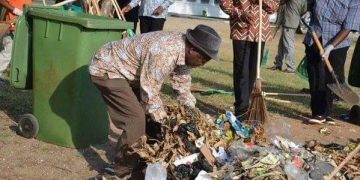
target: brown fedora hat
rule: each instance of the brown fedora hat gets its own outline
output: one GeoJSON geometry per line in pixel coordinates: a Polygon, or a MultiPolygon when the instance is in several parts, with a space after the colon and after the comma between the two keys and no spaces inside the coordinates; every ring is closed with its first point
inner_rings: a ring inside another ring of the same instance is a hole
{"type": "Polygon", "coordinates": [[[221,42],[221,38],[216,31],[212,28],[208,26],[204,25],[199,25],[192,29],[188,29],[186,33],[186,37],[189,42],[194,46],[207,55],[212,59],[216,60],[220,60],[218,54],[221,42]]]}

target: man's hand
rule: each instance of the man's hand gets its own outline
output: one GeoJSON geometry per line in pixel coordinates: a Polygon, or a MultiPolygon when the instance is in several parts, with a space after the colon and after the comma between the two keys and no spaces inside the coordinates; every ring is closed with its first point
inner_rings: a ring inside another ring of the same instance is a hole
{"type": "Polygon", "coordinates": [[[324,48],[324,53],[322,54],[322,58],[324,58],[324,59],[329,57],[330,52],[334,49],[334,46],[331,44],[327,46],[324,48]]]}
{"type": "Polygon", "coordinates": [[[130,5],[128,3],[128,5],[124,7],[121,11],[124,13],[126,13],[130,11],[132,9],[130,5]]]}
{"type": "Polygon", "coordinates": [[[240,17],[240,19],[248,23],[249,24],[254,24],[255,20],[255,16],[254,15],[247,12],[243,12],[240,17]]]}
{"type": "Polygon", "coordinates": [[[17,16],[21,16],[23,13],[23,11],[17,8],[14,8],[12,12],[14,14],[17,16]]]}
{"type": "Polygon", "coordinates": [[[154,11],[153,14],[157,15],[161,15],[164,11],[164,8],[161,6],[157,7],[154,11]]]}

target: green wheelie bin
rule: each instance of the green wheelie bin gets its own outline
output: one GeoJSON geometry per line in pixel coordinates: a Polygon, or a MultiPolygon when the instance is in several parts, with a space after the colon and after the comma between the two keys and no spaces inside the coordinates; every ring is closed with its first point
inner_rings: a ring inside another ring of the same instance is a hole
{"type": "Polygon", "coordinates": [[[100,94],[91,82],[88,72],[88,66],[96,50],[106,43],[112,41],[121,39],[123,31],[132,27],[132,23],[129,23],[110,18],[56,9],[30,7],[23,18],[23,23],[20,18],[19,26],[23,25],[29,32],[16,32],[14,39],[13,56],[11,70],[11,84],[18,88],[33,89],[33,114],[27,114],[21,117],[19,121],[19,128],[21,133],[28,138],[35,137],[40,140],[57,145],[68,147],[82,148],[93,144],[104,143],[107,139],[109,122],[106,108],[100,94]],[[21,40],[25,36],[28,40],[28,58],[24,57],[24,51],[22,47],[27,46],[16,42],[21,40]]]}

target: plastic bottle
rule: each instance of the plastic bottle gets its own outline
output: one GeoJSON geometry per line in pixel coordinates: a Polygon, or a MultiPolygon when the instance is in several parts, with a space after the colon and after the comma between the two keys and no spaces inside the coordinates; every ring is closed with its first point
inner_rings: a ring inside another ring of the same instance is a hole
{"type": "Polygon", "coordinates": [[[289,178],[290,178],[298,180],[308,180],[309,178],[309,174],[305,171],[302,169],[300,169],[293,164],[291,163],[287,163],[284,168],[284,170],[286,174],[288,177],[289,178]]]}
{"type": "Polygon", "coordinates": [[[200,153],[196,153],[185,157],[182,157],[176,160],[175,160],[173,164],[176,166],[183,164],[189,164],[187,163],[193,164],[191,163],[195,162],[199,160],[199,157],[200,153]]]}
{"type": "Polygon", "coordinates": [[[156,162],[158,163],[150,164],[148,165],[146,169],[145,180],[166,180],[167,178],[167,172],[165,168],[162,164],[161,162],[156,162]]]}

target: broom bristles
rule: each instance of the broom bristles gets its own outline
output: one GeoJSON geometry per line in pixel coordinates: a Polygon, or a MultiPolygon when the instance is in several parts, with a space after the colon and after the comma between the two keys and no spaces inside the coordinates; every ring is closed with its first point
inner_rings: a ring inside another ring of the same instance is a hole
{"type": "Polygon", "coordinates": [[[250,124],[255,125],[264,124],[268,119],[268,115],[267,108],[265,102],[265,100],[262,94],[261,87],[261,79],[257,79],[254,86],[251,96],[251,103],[248,112],[248,117],[247,119],[250,124]]]}

